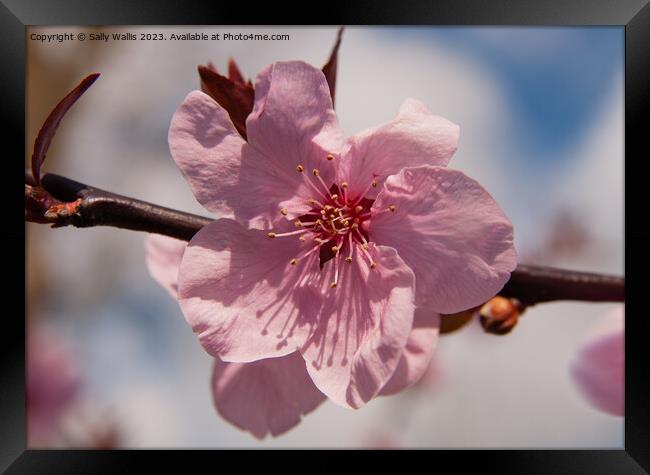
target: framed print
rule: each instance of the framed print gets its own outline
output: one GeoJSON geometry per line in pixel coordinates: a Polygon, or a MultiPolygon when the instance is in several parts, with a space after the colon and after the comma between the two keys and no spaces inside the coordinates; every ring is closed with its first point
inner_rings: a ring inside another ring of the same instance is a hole
{"type": "MultiPolygon", "coordinates": [[[[616,3],[454,2],[329,6],[319,19],[291,25],[273,8],[216,11],[202,4],[160,5],[154,2],[3,2],[5,113],[13,166],[23,154],[24,223],[6,223],[6,246],[24,250],[25,320],[7,311],[3,366],[1,464],[7,473],[76,472],[129,470],[148,458],[213,461],[223,457],[261,457],[319,457],[321,449],[340,457],[399,462],[400,457],[439,457],[457,467],[494,467],[500,473],[647,473],[649,465],[647,329],[642,309],[642,284],[647,244],[640,151],[646,123],[649,7],[643,0],[616,3]]],[[[18,292],[19,279],[9,278],[8,295],[18,292]]]]}

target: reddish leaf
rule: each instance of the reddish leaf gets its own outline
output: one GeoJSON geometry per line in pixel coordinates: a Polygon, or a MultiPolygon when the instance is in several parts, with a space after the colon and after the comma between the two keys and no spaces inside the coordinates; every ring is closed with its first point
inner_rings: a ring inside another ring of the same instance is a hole
{"type": "Polygon", "coordinates": [[[233,58],[229,58],[228,71],[229,79],[234,82],[245,86],[246,82],[242,74],[233,58]]]}
{"type": "Polygon", "coordinates": [[[40,169],[44,161],[53,137],[64,116],[71,107],[77,100],[94,82],[99,77],[99,73],[95,73],[88,76],[59,102],[49,115],[45,121],[39,132],[35,142],[31,163],[32,173],[35,184],[40,184],[40,169]]]}
{"type": "Polygon", "coordinates": [[[335,100],[336,79],[337,73],[337,68],[338,52],[341,41],[343,31],[345,27],[340,27],[337,34],[337,38],[334,46],[330,55],[328,62],[323,66],[322,70],[325,76],[328,84],[333,105],[335,100]]]}
{"type": "Polygon", "coordinates": [[[250,81],[246,84],[233,60],[229,66],[229,72],[231,79],[220,74],[214,69],[202,65],[198,66],[198,70],[201,80],[201,87],[204,92],[209,95],[227,111],[235,127],[242,137],[246,140],[246,119],[252,111],[254,102],[254,89],[250,81]]]}

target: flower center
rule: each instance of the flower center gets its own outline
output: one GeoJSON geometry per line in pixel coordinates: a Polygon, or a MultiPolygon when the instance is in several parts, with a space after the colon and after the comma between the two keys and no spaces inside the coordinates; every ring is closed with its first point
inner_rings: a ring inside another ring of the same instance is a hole
{"type": "MultiPolygon", "coordinates": [[[[313,192],[314,196],[306,201],[312,207],[308,212],[293,221],[297,230],[283,233],[268,232],[269,238],[296,236],[302,241],[314,243],[307,251],[291,260],[290,265],[295,266],[302,260],[318,251],[320,270],[329,260],[334,260],[334,279],[329,287],[336,288],[339,283],[339,261],[343,260],[348,263],[353,263],[355,251],[360,253],[371,270],[377,266],[369,251],[368,225],[372,215],[378,212],[370,213],[374,200],[366,197],[367,193],[379,185],[374,179],[361,194],[351,195],[347,182],[335,183],[328,187],[322,178],[318,169],[313,169],[310,175],[303,166],[297,164],[296,171],[302,175],[306,184],[313,192]]],[[[385,210],[379,212],[395,212],[395,206],[391,205],[385,210]]],[[[280,213],[284,216],[288,215],[288,209],[281,209],[280,213]]],[[[335,158],[329,154],[326,158],[330,161],[335,158]]]]}

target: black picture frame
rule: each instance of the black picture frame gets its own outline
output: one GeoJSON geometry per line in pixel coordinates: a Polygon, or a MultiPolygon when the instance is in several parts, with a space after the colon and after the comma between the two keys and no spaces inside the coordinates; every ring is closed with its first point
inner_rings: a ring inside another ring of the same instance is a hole
{"type": "MultiPolygon", "coordinates": [[[[405,457],[414,464],[414,457],[429,457],[432,470],[442,462],[460,471],[474,466],[483,472],[512,473],[588,473],[601,474],[650,473],[650,346],[644,340],[650,333],[650,321],[643,300],[643,277],[650,260],[647,246],[650,242],[644,173],[632,171],[648,157],[642,142],[648,134],[650,92],[650,7],[647,0],[489,0],[387,1],[357,2],[329,1],[304,9],[309,18],[288,22],[285,9],[274,3],[252,7],[242,2],[225,4],[188,0],[164,3],[154,0],[132,2],[96,0],[3,0],[0,6],[2,110],[5,158],[4,166],[12,171],[3,175],[10,185],[3,188],[13,201],[19,194],[19,173],[24,176],[25,143],[25,95],[26,25],[121,25],[294,24],[335,25],[343,24],[499,25],[543,26],[616,25],[625,27],[625,200],[627,215],[625,222],[626,326],[625,450],[483,450],[477,451],[441,450],[409,452],[405,457]]],[[[145,463],[149,471],[162,472],[171,457],[184,464],[207,463],[216,471],[242,456],[247,463],[285,456],[283,451],[248,452],[232,451],[63,451],[26,449],[25,408],[25,322],[17,310],[4,312],[1,351],[0,410],[0,469],[12,473],[129,473],[136,462],[145,463]]],[[[15,214],[4,208],[2,241],[16,268],[5,273],[5,299],[10,302],[25,284],[24,264],[25,258],[25,225],[16,205],[15,214]]],[[[301,459],[307,469],[317,464],[339,466],[338,458],[362,457],[364,463],[376,458],[384,466],[403,466],[404,451],[340,452],[325,457],[313,451],[301,451],[290,455],[301,459]]]]}

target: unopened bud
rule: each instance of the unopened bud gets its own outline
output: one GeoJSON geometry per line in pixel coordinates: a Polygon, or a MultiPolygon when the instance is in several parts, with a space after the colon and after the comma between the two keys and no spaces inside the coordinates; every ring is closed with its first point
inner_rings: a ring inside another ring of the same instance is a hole
{"type": "Polygon", "coordinates": [[[520,316],[524,309],[523,305],[516,299],[510,299],[500,296],[496,296],[483,305],[479,312],[481,325],[487,333],[501,335],[509,333],[516,325],[520,316]]]}

